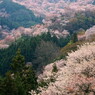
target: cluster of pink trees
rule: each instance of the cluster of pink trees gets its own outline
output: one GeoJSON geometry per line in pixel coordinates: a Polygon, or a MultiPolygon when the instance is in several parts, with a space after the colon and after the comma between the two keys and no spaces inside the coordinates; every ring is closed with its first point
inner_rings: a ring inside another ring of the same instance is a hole
{"type": "Polygon", "coordinates": [[[61,64],[58,68],[58,72],[55,74],[48,69],[53,69],[52,68],[51,64],[46,67],[44,72],[41,78],[45,81],[49,80],[51,77],[51,76],[55,78],[55,81],[53,82],[50,81],[48,85],[48,86],[43,87],[39,87],[38,90],[42,91],[38,94],[37,94],[32,91],[31,92],[32,95],[95,95],[95,42],[91,42],[93,43],[87,43],[83,45],[76,51],[68,54],[67,59],[66,61],[63,60],[59,61],[55,62],[57,65],[58,66],[58,64],[61,64]],[[50,68],[48,67],[50,66],[50,68]],[[63,61],[63,64],[62,62],[63,61]],[[64,65],[65,64],[67,65],[64,65]]]}
{"type": "MultiPolygon", "coordinates": [[[[90,10],[88,9],[93,10],[95,9],[95,6],[92,4],[94,0],[77,0],[77,2],[71,2],[71,0],[53,0],[54,1],[50,0],[26,0],[28,1],[24,0],[20,1],[22,0],[12,0],[15,2],[25,6],[29,9],[32,9],[30,10],[34,11],[35,14],[39,16],[39,15],[43,15],[41,16],[45,15],[47,17],[51,17],[59,14],[60,13],[65,13],[65,12],[70,10],[70,11],[74,12],[75,11],[76,12],[77,11],[81,11],[90,10]],[[57,3],[55,2],[57,1],[57,3]],[[67,10],[64,10],[65,9],[67,10]]],[[[72,13],[70,12],[71,14],[69,15],[72,15],[72,13]]]]}

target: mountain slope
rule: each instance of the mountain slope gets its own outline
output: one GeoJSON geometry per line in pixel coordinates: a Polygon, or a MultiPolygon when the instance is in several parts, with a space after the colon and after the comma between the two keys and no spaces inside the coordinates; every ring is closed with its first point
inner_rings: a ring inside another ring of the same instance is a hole
{"type": "Polygon", "coordinates": [[[47,86],[45,85],[45,87],[39,88],[40,92],[39,94],[34,93],[36,92],[31,91],[31,95],[94,95],[95,87],[95,61],[94,63],[95,59],[95,42],[91,42],[93,43],[87,43],[83,45],[76,51],[68,54],[67,59],[68,60],[61,60],[49,65],[45,67],[44,72],[43,74],[39,76],[39,79],[44,81],[45,84],[45,82],[49,85],[47,86]],[[56,65],[58,69],[58,72],[57,73],[53,73],[52,71],[53,67],[53,64],[57,64],[56,65]]]}
{"type": "Polygon", "coordinates": [[[25,8],[25,7],[18,4],[14,3],[10,0],[2,0],[4,1],[0,3],[0,12],[1,16],[0,17],[0,25],[2,26],[6,26],[10,28],[11,29],[16,28],[20,26],[29,27],[36,24],[41,23],[41,20],[43,19],[36,17],[35,16],[32,11],[29,10],[25,8]]]}
{"type": "Polygon", "coordinates": [[[57,15],[61,13],[65,13],[65,11],[68,10],[66,9],[75,11],[80,10],[85,11],[85,9],[88,10],[86,9],[90,9],[94,8],[95,10],[95,6],[93,5],[95,1],[93,0],[11,0],[25,6],[29,9],[30,9],[34,11],[36,15],[47,16],[57,15]]]}

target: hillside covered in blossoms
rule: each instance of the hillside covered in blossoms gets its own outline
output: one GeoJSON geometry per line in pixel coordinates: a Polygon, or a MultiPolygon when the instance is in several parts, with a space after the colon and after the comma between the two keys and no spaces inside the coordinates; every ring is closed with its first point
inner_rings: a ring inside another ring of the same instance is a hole
{"type": "Polygon", "coordinates": [[[13,1],[18,3],[27,7],[28,9],[33,10],[36,15],[48,16],[52,17],[54,15],[59,15],[60,13],[64,13],[68,11],[74,12],[82,10],[80,11],[84,11],[88,9],[95,10],[95,5],[94,7],[95,1],[93,0],[13,0],[13,1]],[[36,9],[35,7],[36,5],[36,9]]]}
{"type": "Polygon", "coordinates": [[[95,0],[0,0],[0,95],[95,95],[95,0]]]}
{"type": "Polygon", "coordinates": [[[34,93],[36,92],[31,91],[31,95],[94,95],[95,93],[95,67],[94,69],[95,61],[94,63],[95,59],[95,42],[91,42],[93,43],[86,43],[80,46],[78,46],[78,50],[74,52],[68,53],[67,59],[65,60],[61,59],[63,60],[57,61],[51,64],[46,66],[44,70],[43,75],[42,73],[39,77],[39,81],[43,81],[42,80],[48,84],[43,86],[45,87],[39,87],[38,90],[42,91],[38,94],[34,93]],[[56,72],[52,72],[54,64],[56,64],[58,71],[56,72]]]}

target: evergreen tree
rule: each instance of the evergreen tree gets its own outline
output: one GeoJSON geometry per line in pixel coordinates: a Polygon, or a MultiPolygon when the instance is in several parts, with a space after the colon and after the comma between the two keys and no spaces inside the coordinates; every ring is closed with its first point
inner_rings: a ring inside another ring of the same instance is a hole
{"type": "Polygon", "coordinates": [[[0,95],[6,95],[4,94],[5,90],[4,79],[4,78],[0,76],[0,95]]]}
{"type": "Polygon", "coordinates": [[[77,33],[74,33],[71,39],[73,43],[77,42],[78,40],[77,33]]]}
{"type": "Polygon", "coordinates": [[[5,95],[18,95],[17,92],[18,94],[17,90],[16,85],[11,73],[9,72],[7,72],[4,82],[4,88],[2,89],[5,89],[4,94],[5,95]]]}
{"type": "MultiPolygon", "coordinates": [[[[22,76],[21,77],[20,73],[16,73],[16,75],[14,75],[14,79],[17,90],[17,95],[26,95],[27,91],[26,92],[24,81],[23,83],[22,76]]],[[[14,93],[12,94],[14,95],[14,93]]]]}
{"type": "Polygon", "coordinates": [[[19,48],[18,51],[17,50],[16,54],[13,59],[12,62],[11,66],[12,70],[12,71],[17,72],[21,72],[25,65],[25,60],[24,56],[21,55],[21,52],[19,48]]]}
{"type": "Polygon", "coordinates": [[[25,66],[24,70],[23,71],[23,78],[22,76],[23,80],[24,83],[25,87],[25,88],[27,92],[27,95],[28,95],[28,92],[32,90],[36,90],[38,86],[37,79],[36,75],[32,67],[33,66],[25,66]]]}
{"type": "Polygon", "coordinates": [[[28,92],[32,90],[36,90],[37,86],[38,85],[36,76],[34,71],[32,67],[31,66],[27,66],[27,64],[25,64],[25,60],[24,56],[21,55],[21,52],[19,48],[18,50],[15,57],[14,57],[12,61],[13,61],[12,66],[11,65],[13,73],[13,77],[15,81],[16,86],[18,93],[18,95],[29,95],[29,93],[28,92]]]}

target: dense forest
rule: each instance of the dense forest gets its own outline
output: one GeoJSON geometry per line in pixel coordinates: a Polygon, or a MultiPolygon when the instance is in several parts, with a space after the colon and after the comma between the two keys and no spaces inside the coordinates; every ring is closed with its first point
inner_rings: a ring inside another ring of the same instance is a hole
{"type": "Polygon", "coordinates": [[[13,57],[18,49],[18,48],[22,50],[21,51],[22,55],[24,55],[26,60],[24,61],[27,62],[32,62],[34,68],[36,69],[40,68],[40,66],[43,66],[49,63],[54,61],[54,58],[55,60],[57,56],[58,58],[58,55],[60,48],[64,47],[70,40],[70,36],[69,36],[66,38],[60,38],[58,39],[54,34],[53,38],[49,32],[47,34],[45,33],[40,36],[33,37],[25,36],[24,36],[16,41],[17,42],[12,43],[9,48],[5,49],[0,49],[0,70],[1,74],[7,73],[5,72],[10,69],[10,65],[8,65],[12,63],[11,61],[13,57]],[[40,62],[40,65],[39,64],[40,62]]]}
{"type": "MultiPolygon", "coordinates": [[[[62,32],[64,29],[68,30],[72,35],[73,32],[77,32],[81,29],[86,30],[93,26],[94,24],[95,26],[95,12],[93,11],[86,11],[84,12],[77,12],[74,16],[74,17],[69,18],[67,23],[64,25],[64,22],[59,23],[61,22],[58,23],[57,18],[54,18],[52,19],[53,25],[52,24],[49,28],[54,30],[58,30],[62,32]]],[[[61,17],[61,21],[65,20],[64,15],[61,17]]]]}
{"type": "MultiPolygon", "coordinates": [[[[41,87],[42,87],[48,84],[43,81],[39,83],[37,81],[37,75],[41,74],[43,71],[45,66],[56,60],[63,58],[62,53],[61,55],[60,50],[64,47],[71,45],[77,42],[78,41],[76,33],[71,36],[67,36],[65,39],[64,37],[58,38],[54,35],[52,36],[49,31],[48,33],[43,33],[42,35],[34,37],[28,36],[24,36],[24,35],[16,41],[11,44],[9,48],[5,49],[0,49],[0,71],[1,75],[0,80],[0,95],[30,95],[29,92],[30,91],[32,90],[37,92],[38,94],[39,92],[40,91],[36,89],[40,86],[41,87]]],[[[56,64],[54,64],[53,67],[52,72],[57,72],[58,70],[56,66],[56,64]]],[[[63,56],[66,56],[66,54],[64,53],[65,55],[63,56]]],[[[50,80],[53,81],[53,79],[50,80]]]]}
{"type": "Polygon", "coordinates": [[[0,25],[3,26],[5,25],[6,26],[10,28],[11,29],[21,27],[19,26],[29,27],[36,24],[41,23],[42,23],[42,18],[40,17],[36,17],[33,12],[27,9],[23,6],[13,2],[10,0],[3,0],[2,4],[1,2],[0,5],[0,10],[1,12],[5,12],[9,15],[6,17],[2,17],[1,15],[0,20],[0,25]]]}
{"type": "MultiPolygon", "coordinates": [[[[69,14],[63,15],[62,13],[60,16],[52,18],[46,18],[46,23],[42,24],[42,23],[43,18],[41,17],[36,17],[32,11],[23,6],[16,3],[12,2],[12,0],[3,0],[0,4],[0,23],[1,29],[0,38],[4,33],[5,40],[0,40],[0,45],[6,45],[7,42],[9,46],[5,48],[1,47],[0,50],[0,95],[64,95],[95,95],[95,30],[94,32],[95,26],[95,12],[93,11],[83,11],[79,12],[79,11],[72,16],[69,14]],[[26,28],[34,25],[38,26],[36,26],[30,28],[26,28]],[[12,42],[9,40],[13,37],[12,42]],[[14,30],[11,35],[12,28],[14,30]],[[14,33],[19,33],[15,36],[14,33]],[[45,32],[45,30],[49,31],[51,32],[45,32]],[[18,29],[15,29],[19,27],[22,27],[18,29]],[[40,24],[42,25],[38,25],[36,24],[40,24]],[[5,41],[7,40],[8,42],[5,41]]],[[[59,0],[48,0],[51,2],[48,4],[53,5],[51,4],[56,1],[55,6],[58,1],[59,0]]],[[[68,0],[72,3],[78,1],[76,0],[68,0]]],[[[51,7],[49,8],[53,11],[51,7]]],[[[46,4],[45,0],[44,3],[46,4]]],[[[66,2],[66,0],[63,1],[66,2]]],[[[94,1],[93,4],[95,3],[94,1]]]]}
{"type": "Polygon", "coordinates": [[[37,79],[37,78],[34,71],[32,67],[32,65],[26,65],[25,63],[25,59],[23,55],[21,55],[21,52],[19,48],[12,60],[12,64],[10,64],[11,69],[8,71],[4,77],[0,77],[0,95],[29,95],[29,91],[31,91],[31,89],[34,90],[36,90],[38,86],[37,79]]]}

